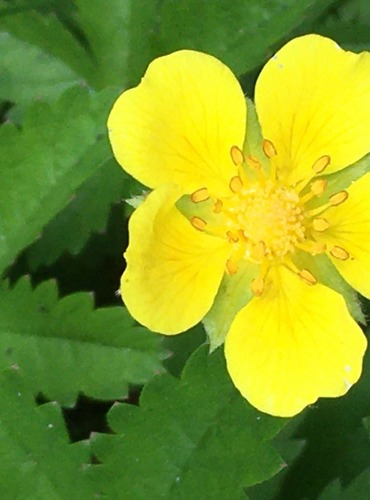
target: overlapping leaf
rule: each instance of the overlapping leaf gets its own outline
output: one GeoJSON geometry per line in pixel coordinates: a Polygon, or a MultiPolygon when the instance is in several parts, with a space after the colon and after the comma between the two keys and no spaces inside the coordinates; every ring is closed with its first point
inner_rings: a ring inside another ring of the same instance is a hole
{"type": "Polygon", "coordinates": [[[60,409],[56,403],[51,403],[37,407],[32,394],[26,381],[28,375],[15,367],[0,373],[0,458],[2,465],[0,471],[0,497],[6,499],[22,499],[31,498],[37,500],[56,500],[77,498],[82,500],[95,498],[96,491],[86,472],[89,461],[88,449],[81,443],[74,445],[69,444],[68,439],[60,409]]]}
{"type": "Polygon", "coordinates": [[[41,392],[49,399],[54,399],[64,405],[73,405],[79,392],[99,399],[118,399],[127,396],[127,383],[141,384],[162,371],[160,358],[159,337],[150,333],[143,328],[134,326],[133,321],[123,307],[115,307],[93,310],[92,297],[86,293],[75,294],[58,301],[56,288],[54,282],[45,282],[32,292],[28,278],[23,278],[11,291],[3,283],[0,289],[0,369],[14,365],[19,366],[27,372],[27,382],[35,393],[41,392]]]}
{"type": "Polygon", "coordinates": [[[73,88],[66,92],[54,106],[38,103],[30,109],[21,131],[10,124],[0,127],[0,182],[2,193],[0,200],[0,273],[13,261],[21,249],[28,245],[36,238],[47,223],[51,219],[68,204],[76,191],[97,172],[106,161],[111,158],[111,153],[105,134],[105,123],[107,114],[116,92],[106,91],[100,94],[92,94],[82,88],[73,88]]]}
{"type": "Polygon", "coordinates": [[[92,451],[102,463],[92,469],[91,473],[101,492],[111,498],[119,498],[123,491],[128,499],[148,498],[169,500],[194,498],[201,499],[242,498],[243,487],[259,482],[277,473],[283,465],[281,458],[269,442],[284,425],[285,420],[269,417],[254,410],[236,391],[227,375],[221,349],[208,356],[208,347],[203,347],[195,353],[186,366],[181,381],[166,375],[155,379],[145,388],[140,400],[140,408],[120,403],[114,406],[108,416],[109,423],[118,436],[96,435],[92,442],[92,451]]]}

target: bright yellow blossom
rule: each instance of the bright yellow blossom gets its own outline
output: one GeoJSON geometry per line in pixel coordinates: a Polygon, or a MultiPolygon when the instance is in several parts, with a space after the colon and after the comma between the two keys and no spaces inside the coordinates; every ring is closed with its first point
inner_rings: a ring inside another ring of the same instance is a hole
{"type": "Polygon", "coordinates": [[[153,331],[169,335],[184,331],[203,319],[213,347],[225,341],[225,355],[230,376],[244,397],[260,410],[277,416],[292,416],[320,397],[335,397],[343,394],[359,379],[366,340],[352,315],[359,314],[354,296],[345,281],[370,299],[370,172],[353,182],[355,167],[346,168],[362,159],[370,151],[370,55],[345,52],[331,40],[315,35],[308,35],[289,42],[266,64],[257,81],[255,99],[258,122],[252,104],[246,101],[238,82],[228,68],[215,58],[199,52],[185,50],[154,60],[139,86],[123,93],[113,107],[108,124],[111,142],[117,160],[132,175],[153,190],[133,214],[129,224],[130,242],[126,255],[127,267],[121,282],[122,296],[133,317],[153,331]]]}

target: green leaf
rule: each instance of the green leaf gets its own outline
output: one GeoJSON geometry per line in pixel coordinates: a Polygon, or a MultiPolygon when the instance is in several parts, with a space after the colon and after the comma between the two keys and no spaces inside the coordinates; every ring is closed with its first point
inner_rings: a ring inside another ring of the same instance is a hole
{"type": "Polygon", "coordinates": [[[41,392],[49,399],[56,399],[63,405],[73,405],[79,392],[98,399],[118,399],[126,397],[128,383],[141,384],[152,378],[154,374],[162,372],[160,345],[160,338],[141,327],[136,327],[124,307],[115,307],[93,310],[93,300],[89,293],[79,293],[68,296],[58,301],[56,288],[54,282],[44,282],[32,292],[28,278],[22,278],[11,291],[3,283],[0,290],[0,369],[15,364],[27,371],[29,385],[35,393],[41,392]]]}
{"type": "Polygon", "coordinates": [[[106,91],[99,94],[90,93],[84,88],[73,88],[66,92],[53,106],[42,103],[35,104],[28,112],[23,129],[19,130],[10,124],[0,127],[0,273],[13,262],[19,252],[36,238],[46,224],[69,203],[72,196],[112,155],[105,133],[106,118],[116,92],[106,91]]]}
{"type": "Polygon", "coordinates": [[[59,60],[53,58],[38,48],[20,40],[5,32],[0,32],[0,72],[1,76],[0,83],[0,98],[15,102],[27,102],[36,99],[36,98],[46,100],[59,96],[66,88],[70,87],[78,82],[78,77],[69,67],[59,60]]]}
{"type": "Polygon", "coordinates": [[[123,491],[128,498],[144,498],[172,500],[194,498],[194,491],[197,499],[224,498],[242,498],[243,488],[264,480],[277,473],[283,465],[281,458],[269,442],[285,424],[286,420],[274,418],[260,413],[249,405],[234,388],[227,374],[221,349],[208,356],[207,347],[203,346],[188,361],[180,381],[168,375],[155,378],[145,387],[140,400],[140,407],[116,403],[108,415],[109,426],[119,435],[95,435],[91,442],[92,450],[102,464],[92,468],[91,473],[100,490],[110,498],[118,498],[123,491]]]}
{"type": "Polygon", "coordinates": [[[320,496],[318,500],[369,500],[370,484],[370,468],[364,471],[351,482],[349,486],[344,489],[341,489],[339,481],[335,481],[328,486],[320,496]]]}
{"type": "MultiPolygon", "coordinates": [[[[45,58],[49,57],[53,64],[57,64],[57,61],[62,62],[71,69],[73,73],[84,79],[88,82],[93,82],[95,71],[95,63],[86,49],[82,45],[74,34],[72,34],[55,14],[42,14],[28,5],[27,9],[11,15],[0,17],[0,31],[9,33],[19,40],[25,42],[29,45],[39,49],[40,53],[40,57],[45,58]]],[[[0,0],[0,8],[5,8],[8,4],[4,0],[0,0]]],[[[44,71],[39,76],[45,78],[44,71]]]]}
{"type": "MultiPolygon", "coordinates": [[[[363,418],[370,415],[370,396],[369,392],[370,376],[370,351],[366,352],[364,363],[363,373],[360,379],[344,397],[320,400],[311,410],[305,412],[305,419],[299,427],[294,437],[306,441],[306,445],[302,453],[287,470],[280,491],[279,499],[317,498],[322,490],[330,483],[339,478],[340,482],[347,485],[363,471],[370,467],[370,438],[363,425],[363,418]]],[[[357,496],[352,496],[347,500],[357,500],[357,496]]],[[[337,491],[333,485],[333,494],[337,491]]],[[[328,496],[325,500],[333,498],[328,496]]]]}
{"type": "Polygon", "coordinates": [[[219,0],[215,2],[200,2],[196,0],[184,0],[180,3],[176,0],[162,0],[161,5],[161,37],[160,41],[164,50],[169,51],[185,48],[201,50],[216,56],[228,65],[238,75],[246,72],[259,65],[272,54],[276,44],[282,39],[287,39],[289,33],[306,19],[311,19],[317,16],[335,2],[331,0],[302,0],[298,2],[294,0],[238,0],[231,2],[227,0],[219,0]]]}
{"type": "Polygon", "coordinates": [[[103,9],[101,0],[75,0],[77,10],[76,18],[88,41],[94,57],[97,63],[94,87],[103,88],[108,85],[128,86],[137,84],[147,65],[157,54],[153,46],[155,33],[156,20],[160,9],[155,1],[147,0],[112,0],[105,2],[103,9]]]}
{"type": "Polygon", "coordinates": [[[105,230],[110,210],[112,204],[121,201],[124,193],[127,193],[132,182],[112,158],[101,164],[97,170],[77,190],[64,210],[58,213],[54,218],[44,229],[40,238],[34,242],[27,252],[28,261],[30,266],[33,270],[41,266],[47,266],[53,263],[65,252],[75,255],[80,252],[93,232],[100,232],[105,230]]]}
{"type": "Polygon", "coordinates": [[[6,499],[22,499],[31,498],[35,500],[56,500],[72,498],[87,499],[94,498],[96,493],[87,473],[89,461],[88,448],[80,443],[76,445],[70,445],[60,409],[55,402],[40,406],[36,405],[26,380],[17,368],[12,368],[0,373],[0,459],[2,464],[0,472],[0,497],[6,499]]]}

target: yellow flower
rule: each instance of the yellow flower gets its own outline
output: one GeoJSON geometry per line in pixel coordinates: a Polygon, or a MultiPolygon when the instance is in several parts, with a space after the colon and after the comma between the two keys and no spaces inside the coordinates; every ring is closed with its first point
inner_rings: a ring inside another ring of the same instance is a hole
{"type": "Polygon", "coordinates": [[[353,315],[361,317],[354,294],[346,282],[370,299],[370,172],[357,179],[367,169],[351,167],[368,153],[370,148],[370,55],[345,52],[331,40],[315,35],[308,35],[289,42],[266,64],[257,81],[255,96],[257,120],[253,105],[246,101],[238,82],[229,69],[216,59],[203,53],[185,50],[154,60],[139,86],[123,93],[113,107],[108,124],[111,142],[117,160],[130,174],[154,190],[134,212],[129,224],[130,242],[126,255],[127,267],[121,282],[122,296],[133,317],[153,331],[169,335],[184,331],[203,319],[213,348],[224,341],[228,371],[235,385],[249,402],[262,411],[279,416],[292,416],[321,397],[334,397],[344,394],[359,379],[366,340],[353,315]]]}

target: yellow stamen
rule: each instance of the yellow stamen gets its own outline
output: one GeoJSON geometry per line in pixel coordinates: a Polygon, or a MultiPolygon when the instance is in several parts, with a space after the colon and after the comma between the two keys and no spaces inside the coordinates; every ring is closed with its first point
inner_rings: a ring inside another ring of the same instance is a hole
{"type": "Polygon", "coordinates": [[[316,196],[319,196],[323,194],[327,186],[327,181],[323,179],[320,179],[313,182],[310,188],[311,192],[316,196]]]}
{"type": "Polygon", "coordinates": [[[298,248],[314,256],[322,253],[326,251],[326,244],[321,242],[317,242],[312,240],[307,240],[303,242],[298,242],[296,245],[298,248]]]}
{"type": "Polygon", "coordinates": [[[190,220],[191,223],[195,229],[202,231],[204,231],[207,225],[206,221],[205,221],[199,217],[195,216],[193,216],[190,220]]]}
{"type": "Polygon", "coordinates": [[[339,246],[335,246],[330,250],[330,254],[334,257],[340,260],[347,260],[350,258],[350,254],[343,248],[339,246]]]}
{"type": "Polygon", "coordinates": [[[237,243],[239,240],[240,239],[238,234],[236,234],[231,231],[227,231],[227,233],[226,234],[229,240],[229,242],[233,243],[237,243]]]}
{"type": "Polygon", "coordinates": [[[192,202],[197,203],[208,200],[210,196],[208,191],[207,188],[201,188],[194,192],[191,196],[191,200],[192,202]]]}
{"type": "Polygon", "coordinates": [[[238,146],[234,145],[233,145],[230,150],[231,159],[236,166],[241,165],[244,163],[245,159],[244,160],[244,155],[242,151],[238,146]]]}
{"type": "Polygon", "coordinates": [[[320,174],[321,173],[327,168],[330,163],[331,159],[330,156],[326,155],[325,155],[316,160],[316,161],[312,167],[312,168],[316,174],[320,174]]]}
{"type": "Polygon", "coordinates": [[[253,170],[257,171],[261,169],[261,164],[259,160],[252,156],[248,156],[246,160],[247,166],[253,170]]]}
{"type": "Polygon", "coordinates": [[[217,214],[220,213],[221,213],[223,206],[223,202],[219,199],[217,199],[213,208],[213,212],[217,214]]]}
{"type": "Polygon", "coordinates": [[[237,273],[238,269],[238,266],[236,262],[230,259],[228,259],[226,263],[226,271],[228,275],[232,275],[237,273]]]}
{"type": "Polygon", "coordinates": [[[229,185],[230,189],[233,193],[237,193],[238,192],[242,189],[243,185],[241,178],[239,176],[235,176],[231,178],[229,185]]]}
{"type": "Polygon", "coordinates": [[[262,146],[263,151],[267,158],[271,159],[271,158],[275,157],[277,153],[275,147],[271,141],[266,139],[263,139],[262,146]]]}
{"type": "Polygon", "coordinates": [[[194,203],[200,203],[201,201],[205,201],[209,199],[209,193],[207,188],[201,188],[194,192],[190,197],[191,201],[194,203]]]}
{"type": "Polygon", "coordinates": [[[345,201],[347,200],[348,196],[349,196],[347,191],[341,191],[333,195],[329,198],[331,206],[336,206],[341,204],[345,201]]]}
{"type": "Polygon", "coordinates": [[[258,277],[252,281],[251,285],[251,289],[254,295],[258,297],[262,295],[262,294],[264,290],[265,282],[264,278],[260,276],[258,277]]]}
{"type": "Polygon", "coordinates": [[[322,232],[329,228],[329,222],[324,218],[317,218],[312,221],[312,226],[314,230],[318,232],[322,232]]]}
{"type": "Polygon", "coordinates": [[[317,283],[317,279],[315,277],[311,272],[306,269],[301,269],[303,270],[299,271],[298,275],[306,284],[310,285],[314,285],[317,283]]]}
{"type": "Polygon", "coordinates": [[[251,258],[258,262],[262,260],[265,256],[266,254],[266,245],[264,241],[260,241],[254,245],[251,250],[251,258]]]}

